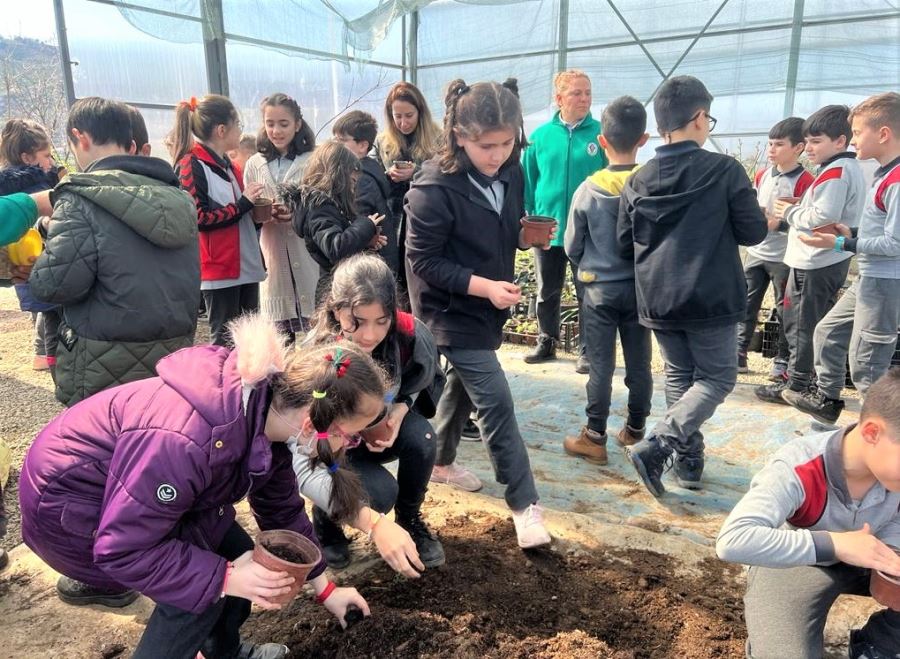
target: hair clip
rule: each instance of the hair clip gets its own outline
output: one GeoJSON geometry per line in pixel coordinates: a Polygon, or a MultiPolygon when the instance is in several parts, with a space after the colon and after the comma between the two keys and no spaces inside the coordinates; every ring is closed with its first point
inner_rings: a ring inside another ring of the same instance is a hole
{"type": "Polygon", "coordinates": [[[312,392],[312,397],[315,399],[320,400],[325,398],[327,394],[328,393],[324,391],[314,390],[312,392]]]}
{"type": "Polygon", "coordinates": [[[338,471],[339,466],[337,462],[333,462],[332,464],[327,467],[328,471],[332,474],[334,474],[338,471]]]}
{"type": "Polygon", "coordinates": [[[466,84],[463,84],[457,88],[457,96],[461,96],[470,91],[470,86],[466,84]]]}
{"type": "Polygon", "coordinates": [[[327,440],[330,434],[326,431],[316,432],[316,436],[318,440],[322,440],[323,439],[327,440]]]}

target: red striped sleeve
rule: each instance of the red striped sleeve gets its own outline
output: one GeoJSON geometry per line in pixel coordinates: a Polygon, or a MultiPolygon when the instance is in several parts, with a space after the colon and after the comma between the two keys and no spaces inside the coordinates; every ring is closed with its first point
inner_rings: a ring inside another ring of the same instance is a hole
{"type": "Polygon", "coordinates": [[[814,181],[814,177],[808,171],[804,171],[796,180],[794,190],[794,196],[799,198],[803,196],[807,189],[811,186],[814,181]]]}
{"type": "Polygon", "coordinates": [[[756,173],[754,181],[754,185],[756,189],[759,189],[760,184],[763,177],[767,169],[763,168],[756,173]]]}
{"type": "Polygon", "coordinates": [[[874,202],[877,208],[882,212],[886,212],[884,197],[889,187],[900,182],[900,165],[898,165],[887,174],[881,182],[878,187],[874,198],[874,202]]]}
{"type": "Polygon", "coordinates": [[[820,455],[815,458],[794,468],[804,490],[804,499],[801,505],[787,521],[794,526],[800,528],[808,528],[814,526],[821,518],[824,512],[827,501],[827,482],[824,461],[824,456],[820,455]]]}

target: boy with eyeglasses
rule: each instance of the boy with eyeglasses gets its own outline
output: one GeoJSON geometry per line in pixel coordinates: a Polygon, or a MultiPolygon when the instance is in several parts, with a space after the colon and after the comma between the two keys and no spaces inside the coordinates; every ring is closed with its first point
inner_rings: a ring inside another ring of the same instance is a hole
{"type": "Polygon", "coordinates": [[[701,149],[716,121],[709,113],[712,97],[701,81],[691,76],[677,76],[662,84],[653,103],[658,131],[666,143],[656,149],[656,156],[631,177],[622,192],[617,226],[620,254],[634,259],[639,323],[653,330],[665,360],[667,412],[647,437],[626,450],[645,487],[657,498],[666,491],[660,479],[673,456],[677,479],[683,488],[699,489],[704,465],[703,437],[700,428],[733,389],[737,378],[737,323],[743,319],[747,292],[738,245],[755,245],[765,238],[768,226],[748,177],[740,163],[730,156],[701,149]]]}

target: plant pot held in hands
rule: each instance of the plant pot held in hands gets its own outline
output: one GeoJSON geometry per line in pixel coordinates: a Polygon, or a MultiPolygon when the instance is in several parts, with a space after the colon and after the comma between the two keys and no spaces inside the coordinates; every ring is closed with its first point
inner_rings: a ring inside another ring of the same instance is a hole
{"type": "Polygon", "coordinates": [[[547,247],[550,242],[550,236],[556,223],[555,219],[550,217],[534,215],[522,218],[523,234],[523,238],[525,243],[533,247],[547,247]]]}
{"type": "Polygon", "coordinates": [[[260,224],[270,221],[272,217],[273,205],[273,200],[266,197],[259,197],[254,202],[254,206],[251,212],[252,219],[255,223],[260,224]]]}
{"type": "MultiPolygon", "coordinates": [[[[900,611],[900,575],[889,575],[883,572],[872,569],[870,579],[870,592],[873,598],[879,603],[895,611],[900,611]]],[[[900,554],[900,549],[895,547],[891,547],[896,553],[900,554]]]]}
{"type": "Polygon", "coordinates": [[[253,561],[270,570],[289,573],[295,580],[289,592],[270,601],[279,604],[287,604],[295,597],[305,582],[308,574],[321,560],[320,549],[310,540],[297,532],[279,529],[259,532],[252,556],[253,561]]]}

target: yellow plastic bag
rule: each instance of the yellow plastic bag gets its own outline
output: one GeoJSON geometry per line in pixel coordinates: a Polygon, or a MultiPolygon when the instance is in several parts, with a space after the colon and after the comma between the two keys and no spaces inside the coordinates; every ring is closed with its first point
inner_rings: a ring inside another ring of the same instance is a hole
{"type": "Polygon", "coordinates": [[[11,451],[6,444],[6,443],[0,440],[0,488],[6,488],[11,467],[12,457],[11,451]]]}
{"type": "Polygon", "coordinates": [[[40,233],[36,230],[32,228],[27,230],[21,239],[14,243],[8,244],[8,252],[10,261],[15,265],[21,266],[30,264],[32,259],[38,257],[41,253],[43,249],[43,243],[40,233]]]}

